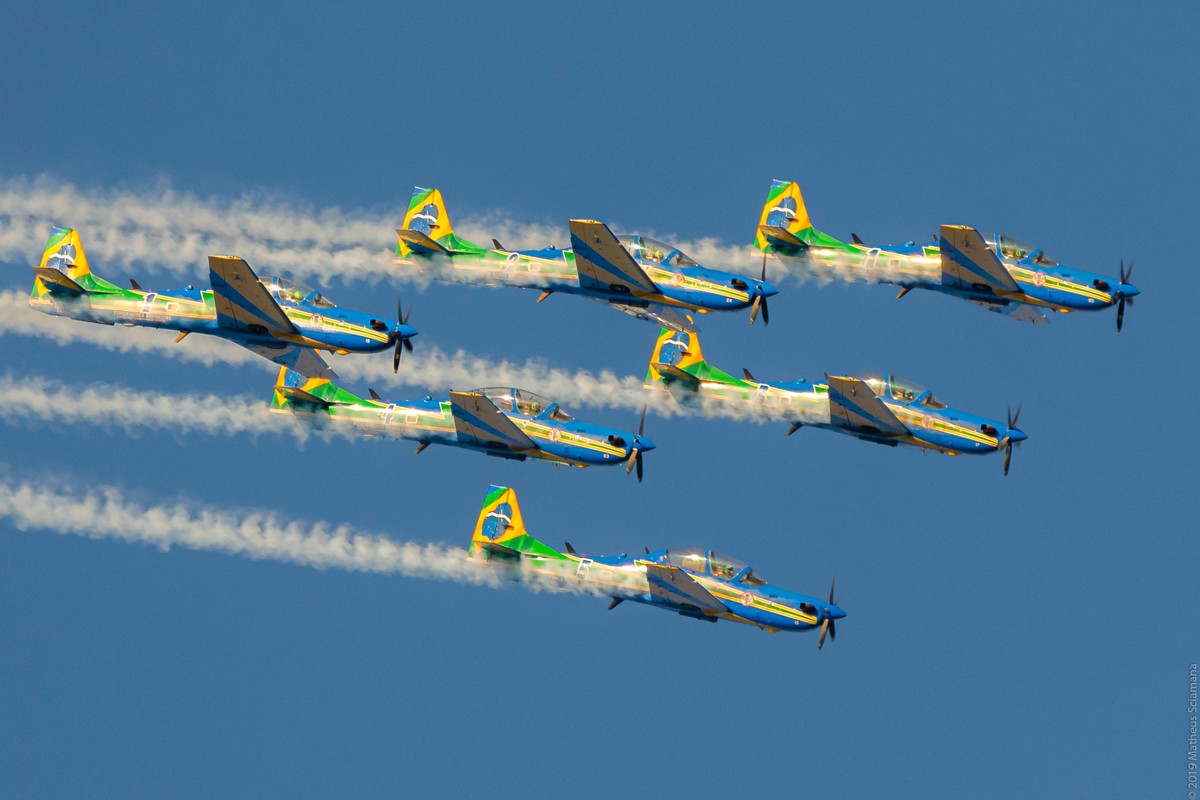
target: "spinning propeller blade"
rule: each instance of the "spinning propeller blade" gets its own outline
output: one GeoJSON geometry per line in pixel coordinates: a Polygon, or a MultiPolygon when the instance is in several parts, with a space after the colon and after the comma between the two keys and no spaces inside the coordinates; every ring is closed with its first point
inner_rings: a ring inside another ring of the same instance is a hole
{"type": "MultiPolygon", "coordinates": [[[[630,452],[626,467],[626,474],[629,475],[636,465],[637,479],[639,483],[643,481],[643,453],[637,445],[637,439],[630,452]]],[[[640,437],[644,434],[644,426],[647,408],[648,407],[644,406],[639,425],[637,436],[640,437]]]]}
{"type": "MultiPolygon", "coordinates": [[[[836,640],[836,628],[834,619],[830,616],[826,616],[822,623],[818,640],[818,650],[822,649],[827,632],[831,640],[836,640]]],[[[831,584],[829,596],[829,605],[836,605],[835,598],[835,577],[831,579],[831,584]]]]}
{"type": "MultiPolygon", "coordinates": [[[[408,339],[403,337],[398,334],[393,357],[393,365],[394,373],[398,373],[398,367],[401,359],[402,349],[412,353],[413,349],[412,342],[408,339]]],[[[397,304],[397,323],[403,325],[407,325],[411,312],[411,308],[408,315],[404,315],[402,307],[402,299],[398,295],[397,304]]]]}

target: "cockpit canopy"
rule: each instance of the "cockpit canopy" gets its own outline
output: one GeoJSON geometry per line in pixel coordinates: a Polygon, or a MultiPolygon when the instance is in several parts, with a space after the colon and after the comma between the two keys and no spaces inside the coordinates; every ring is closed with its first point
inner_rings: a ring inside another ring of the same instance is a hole
{"type": "Polygon", "coordinates": [[[946,408],[944,404],[936,400],[931,391],[919,384],[902,378],[898,376],[889,374],[885,376],[875,375],[865,376],[863,380],[875,394],[882,398],[904,403],[911,403],[916,400],[920,400],[920,405],[936,409],[946,408]]]}
{"type": "Polygon", "coordinates": [[[635,235],[620,235],[618,238],[622,246],[638,261],[674,267],[695,267],[699,265],[675,246],[651,238],[635,235]]]}
{"type": "Polygon", "coordinates": [[[320,308],[333,308],[337,306],[318,292],[302,284],[276,276],[267,281],[263,281],[263,284],[276,300],[292,303],[301,303],[320,308]]]}
{"type": "Polygon", "coordinates": [[[698,574],[709,575],[726,580],[736,579],[741,583],[752,586],[760,586],[766,583],[756,577],[746,563],[717,551],[694,548],[666,550],[666,563],[698,574]]]}
{"type": "Polygon", "coordinates": [[[1058,263],[1049,259],[1036,247],[1013,237],[997,233],[980,233],[990,249],[1000,257],[1020,262],[1029,257],[1031,253],[1036,253],[1033,263],[1044,266],[1054,266],[1058,263]]]}
{"type": "Polygon", "coordinates": [[[485,396],[503,412],[513,412],[532,417],[545,416],[549,419],[560,422],[571,422],[574,418],[556,403],[544,397],[531,392],[510,387],[487,387],[473,390],[485,396]]]}

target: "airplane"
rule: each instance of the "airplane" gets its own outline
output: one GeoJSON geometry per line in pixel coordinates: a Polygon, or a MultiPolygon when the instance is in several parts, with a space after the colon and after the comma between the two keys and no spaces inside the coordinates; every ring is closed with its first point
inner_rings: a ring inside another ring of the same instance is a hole
{"type": "Polygon", "coordinates": [[[530,458],[579,467],[625,464],[627,474],[636,469],[638,482],[643,479],[643,455],[656,446],[644,436],[645,410],[637,434],[578,421],[558,403],[528,391],[509,387],[490,387],[461,392],[453,391],[446,398],[387,402],[371,389],[369,398],[360,397],[324,378],[308,378],[285,367],[278,372],[270,412],[286,413],[317,429],[351,431],[365,436],[408,439],[418,442],[417,454],[433,443],[461,447],[520,462],[530,458]]]}
{"type": "Polygon", "coordinates": [[[282,278],[261,281],[243,259],[233,256],[209,256],[211,290],[197,290],[190,286],[168,292],[145,291],[131,278],[131,289],[124,289],[93,275],[76,229],[52,228],[30,295],[30,306],[44,313],[102,324],[161,328],[179,331],[177,343],[192,332],[214,335],[234,342],[270,360],[314,377],[337,377],[335,373],[315,351],[374,353],[394,347],[393,366],[398,369],[402,349],[412,351],[411,337],[417,335],[398,305],[395,325],[367,313],[340,308],[321,293],[282,278]]]}
{"type": "Polygon", "coordinates": [[[1117,307],[1117,331],[1122,329],[1125,306],[1141,291],[1129,282],[1134,263],[1126,269],[1122,258],[1117,278],[1064,266],[1046,256],[1042,249],[1003,234],[982,234],[969,225],[940,225],[939,234],[931,243],[869,246],[853,233],[849,244],[814,228],[797,182],[774,180],[763,208],[755,239],[756,246],[766,255],[772,253],[783,259],[797,260],[812,272],[845,280],[867,280],[901,286],[897,299],[914,289],[927,289],[963,298],[985,309],[1035,324],[1047,321],[1044,311],[1069,312],[1117,307]]]}
{"type": "Polygon", "coordinates": [[[951,455],[1004,452],[1003,472],[1007,476],[1013,447],[1029,437],[1017,427],[1020,411],[1010,413],[1006,423],[957,410],[935,399],[930,390],[894,375],[834,376],[826,374],[824,383],[799,380],[762,383],[746,369],[742,380],[709,364],[703,357],[698,334],[662,329],[653,349],[645,382],[651,388],[664,387],[684,405],[718,404],[736,413],[790,424],[789,436],[804,426],[832,430],[867,441],[890,446],[906,445],[951,455]]]}
{"type": "Polygon", "coordinates": [[[713,550],[693,548],[659,550],[640,556],[592,556],[577,552],[568,541],[563,553],[527,534],[514,489],[494,485],[489,487],[468,548],[468,556],[486,561],[504,571],[505,577],[517,580],[531,580],[558,587],[573,586],[611,598],[609,611],[628,600],[672,611],[686,617],[711,622],[729,620],[772,632],[819,630],[818,649],[822,648],[826,636],[836,639],[835,622],[847,615],[835,602],[832,581],[828,601],[779,588],[762,580],[743,562],[713,550]]]}
{"type": "Polygon", "coordinates": [[[397,263],[416,266],[438,280],[540,289],[539,304],[553,293],[576,294],[603,302],[627,314],[677,330],[696,330],[686,311],[702,313],[750,308],[751,324],[761,312],[765,325],[770,321],[766,299],[779,291],[765,281],[765,266],[760,280],[705,268],[672,245],[638,235],[615,236],[603,222],[573,218],[569,224],[573,249],[507,250],[494,238],[490,249],[456,236],[439,189],[416,187],[398,234],[397,263]]]}

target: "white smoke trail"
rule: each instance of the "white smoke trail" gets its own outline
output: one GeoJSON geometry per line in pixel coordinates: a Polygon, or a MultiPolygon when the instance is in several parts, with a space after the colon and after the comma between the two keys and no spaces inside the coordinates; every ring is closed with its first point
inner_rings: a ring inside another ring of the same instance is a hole
{"type": "Polygon", "coordinates": [[[303,566],[441,580],[496,587],[516,578],[526,589],[607,596],[603,588],[570,582],[524,569],[506,569],[500,574],[484,560],[468,558],[466,549],[437,544],[395,540],[380,534],[359,531],[346,524],[284,520],[274,511],[236,511],[186,504],[144,506],[126,499],[117,487],[97,487],[79,496],[28,482],[14,483],[0,481],[0,515],[21,530],[38,530],[151,545],[165,551],[173,547],[225,553],[255,559],[267,559],[303,566]]]}
{"type": "Polygon", "coordinates": [[[12,423],[31,419],[60,424],[116,425],[130,432],[136,429],[165,430],[181,433],[198,432],[212,434],[239,435],[266,433],[292,433],[303,440],[307,435],[307,429],[288,417],[269,413],[266,397],[230,396],[144,392],[120,385],[100,384],[73,386],[39,377],[18,378],[4,373],[0,378],[0,417],[12,423]]]}
{"type": "MultiPolygon", "coordinates": [[[[51,226],[59,225],[77,228],[95,272],[115,280],[117,270],[155,271],[195,277],[207,274],[207,255],[215,253],[237,254],[267,274],[284,273],[323,286],[329,277],[370,281],[401,279],[416,282],[428,281],[431,276],[393,262],[395,243],[394,230],[404,216],[404,206],[384,212],[344,211],[335,207],[321,209],[261,192],[232,199],[204,198],[163,185],[140,189],[88,190],[46,176],[0,181],[0,262],[26,264],[38,262],[51,226]]],[[[562,249],[570,245],[565,216],[560,225],[517,222],[505,214],[492,212],[473,219],[454,219],[456,233],[471,241],[489,244],[494,237],[511,249],[534,249],[554,245],[562,249]]],[[[711,236],[690,242],[663,235],[703,265],[748,274],[757,273],[762,254],[751,246],[725,245],[711,236]]],[[[491,278],[458,273],[456,281],[489,283],[491,278]]]]}
{"type": "MultiPolygon", "coordinates": [[[[343,383],[387,387],[417,387],[440,394],[453,390],[467,390],[484,386],[514,386],[545,395],[564,405],[620,409],[637,413],[645,406],[663,416],[684,415],[764,422],[782,419],[753,404],[702,401],[684,406],[664,392],[647,392],[640,377],[555,368],[535,360],[518,363],[476,356],[461,350],[449,354],[425,343],[412,354],[404,359],[399,376],[392,373],[390,359],[381,356],[357,355],[329,358],[343,383]]],[[[26,295],[11,291],[0,291],[0,335],[10,333],[47,338],[61,345],[82,342],[117,352],[161,355],[205,364],[256,365],[272,373],[279,367],[238,345],[209,336],[195,335],[175,344],[172,332],[146,328],[100,325],[46,315],[30,307],[26,295]]],[[[407,399],[392,392],[390,399],[407,399]]],[[[795,421],[815,422],[820,420],[801,418],[795,421]]]]}
{"type": "Polygon", "coordinates": [[[306,566],[439,579],[498,586],[494,573],[468,558],[462,548],[397,541],[381,535],[355,531],[351,526],[283,520],[275,512],[253,511],[239,514],[221,509],[184,504],[144,506],[128,501],[116,487],[100,487],[78,496],[28,483],[0,483],[0,514],[20,530],[48,530],[60,533],[149,544],[166,551],[173,547],[222,552],[257,559],[270,559],[306,566]]]}

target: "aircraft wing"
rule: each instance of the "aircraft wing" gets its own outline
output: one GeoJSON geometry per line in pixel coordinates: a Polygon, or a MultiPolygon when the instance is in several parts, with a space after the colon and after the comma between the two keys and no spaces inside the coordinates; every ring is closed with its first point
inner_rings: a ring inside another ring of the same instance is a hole
{"type": "Polygon", "coordinates": [[[759,231],[773,248],[785,254],[792,254],[801,252],[807,249],[808,245],[785,228],[778,226],[763,225],[759,227],[759,231]]]}
{"type": "Polygon", "coordinates": [[[978,231],[968,226],[942,225],[940,229],[940,243],[943,284],[963,288],[975,288],[986,287],[994,292],[1021,293],[1015,281],[992,251],[987,247],[978,231]]]}
{"type": "Polygon", "coordinates": [[[219,327],[243,333],[276,336],[298,334],[298,330],[288,318],[286,314],[243,259],[229,256],[209,256],[210,275],[219,327]]]}
{"type": "Polygon", "coordinates": [[[415,253],[424,254],[445,254],[450,251],[420,231],[402,228],[397,230],[398,235],[415,253]]]}
{"type": "Polygon", "coordinates": [[[660,290],[617,239],[604,223],[590,220],[571,220],[569,224],[573,251],[581,287],[631,295],[634,291],[658,294],[660,290]]]}
{"type": "Polygon", "coordinates": [[[613,302],[600,298],[591,298],[610,306],[621,312],[640,319],[656,322],[662,326],[679,332],[698,333],[699,329],[691,323],[687,317],[676,309],[661,303],[652,303],[642,306],[618,302],[613,302]]]}
{"type": "Polygon", "coordinates": [[[452,415],[459,440],[486,447],[503,448],[515,451],[525,451],[538,449],[536,444],[482,394],[470,392],[450,392],[452,415]]]}
{"type": "Polygon", "coordinates": [[[311,348],[299,345],[288,345],[283,347],[237,343],[275,363],[285,366],[310,378],[322,378],[332,380],[337,380],[338,376],[321,357],[311,348]]]}
{"type": "Polygon", "coordinates": [[[48,267],[34,267],[35,271],[45,287],[52,294],[62,294],[76,296],[86,294],[86,290],[62,272],[56,269],[48,267]]]}
{"type": "Polygon", "coordinates": [[[1006,315],[1016,320],[1033,324],[1043,324],[1048,322],[1046,315],[1034,308],[1024,303],[1012,302],[1005,305],[987,302],[982,300],[972,299],[971,302],[990,311],[1006,315]]]}
{"type": "Polygon", "coordinates": [[[870,388],[867,384],[859,379],[826,375],[831,419],[834,424],[851,430],[890,436],[904,436],[908,434],[908,430],[870,388]]]}
{"type": "Polygon", "coordinates": [[[712,614],[727,612],[727,608],[700,584],[679,568],[655,564],[646,564],[646,572],[650,594],[657,599],[675,605],[690,605],[712,614]]]}

